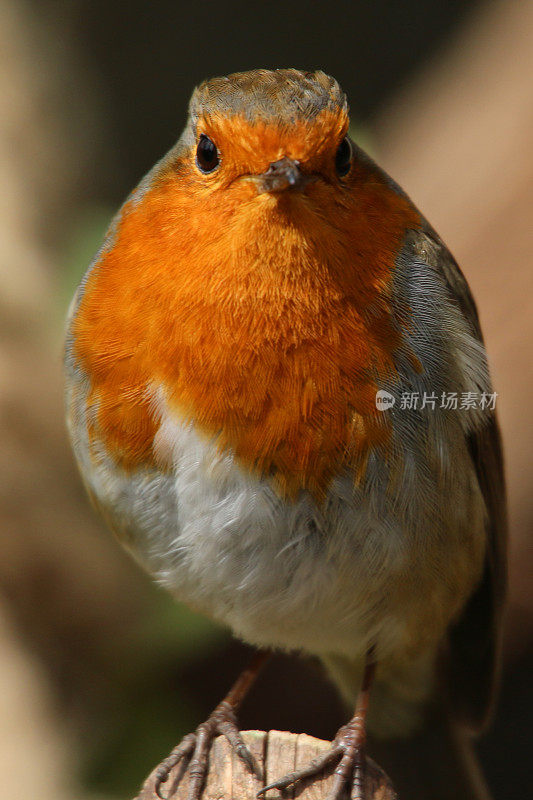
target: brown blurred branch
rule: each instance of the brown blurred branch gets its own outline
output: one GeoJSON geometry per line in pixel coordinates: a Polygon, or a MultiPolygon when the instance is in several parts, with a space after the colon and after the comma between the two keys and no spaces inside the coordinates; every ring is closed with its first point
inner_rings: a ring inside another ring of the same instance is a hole
{"type": "MultiPolygon", "coordinates": [[[[247,731],[242,735],[267,783],[307,764],[330,747],[330,743],[306,735],[275,731],[247,731]]],[[[208,776],[201,796],[202,800],[255,800],[257,793],[264,783],[248,772],[241,759],[236,756],[225,738],[217,737],[211,750],[208,776]]],[[[371,759],[367,759],[366,800],[396,800],[397,796],[388,777],[371,759]]],[[[331,766],[322,780],[309,784],[305,784],[295,790],[295,795],[301,800],[323,800],[329,796],[335,764],[331,766]]],[[[174,768],[164,788],[164,795],[174,800],[186,800],[189,780],[187,770],[183,763],[174,768]]],[[[155,769],[148,778],[136,800],[160,800],[154,790],[155,769]]],[[[276,789],[266,794],[266,800],[279,800],[280,794],[276,789]]]]}

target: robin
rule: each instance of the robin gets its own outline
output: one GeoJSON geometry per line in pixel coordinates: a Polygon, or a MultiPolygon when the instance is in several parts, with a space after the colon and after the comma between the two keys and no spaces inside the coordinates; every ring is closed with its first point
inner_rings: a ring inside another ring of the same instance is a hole
{"type": "Polygon", "coordinates": [[[495,689],[505,580],[505,506],[500,445],[484,345],[474,302],[461,271],[445,245],[404,192],[350,139],[347,100],[337,82],[326,74],[288,69],[244,72],[203,82],[193,93],[186,127],[176,145],[146,176],[118,212],[72,303],[66,345],[67,422],[74,452],[90,497],[120,541],[162,586],[191,607],[230,627],[235,635],[258,648],[258,654],[208,720],[179,744],[157,770],[156,790],[162,795],[169,772],[181,759],[190,758],[190,800],[201,793],[211,739],[222,733],[252,770],[254,763],[239,733],[235,712],[271,649],[295,650],[319,656],[346,698],[355,702],[355,717],[339,731],[327,756],[265,788],[283,789],[336,764],[333,797],[339,798],[349,783],[353,798],[364,797],[366,727],[385,738],[415,742],[408,796],[414,799],[417,780],[432,798],[447,797],[443,783],[454,787],[451,797],[478,797],[471,777],[438,777],[460,730],[478,731],[485,724],[495,689]],[[426,756],[427,742],[435,743],[433,760],[426,756]]]}

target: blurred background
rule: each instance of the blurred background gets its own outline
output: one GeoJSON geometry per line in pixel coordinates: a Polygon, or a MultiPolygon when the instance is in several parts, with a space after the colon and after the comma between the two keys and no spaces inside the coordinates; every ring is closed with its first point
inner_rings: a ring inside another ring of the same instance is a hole
{"type": "MultiPolygon", "coordinates": [[[[452,249],[467,276],[479,306],[493,372],[506,453],[511,517],[511,594],[505,644],[505,669],[501,700],[493,727],[478,747],[495,796],[520,800],[533,778],[531,747],[533,640],[533,553],[530,533],[533,510],[530,453],[533,445],[531,347],[533,312],[531,253],[533,240],[533,3],[529,0],[490,2],[427,0],[319,3],[203,3],[79,0],[0,0],[0,385],[0,796],[16,800],[39,794],[40,800],[130,798],[151,767],[215,705],[247,658],[246,648],[160,593],[119,548],[90,509],[72,461],[63,426],[61,365],[62,329],[69,298],[99,244],[110,217],[130,189],[179,136],[192,86],[207,76],[256,67],[321,68],[335,76],[349,95],[356,137],[406,189],[452,249]]],[[[243,709],[242,726],[299,730],[330,739],[343,719],[342,707],[316,665],[281,656],[266,671],[243,709]]]]}

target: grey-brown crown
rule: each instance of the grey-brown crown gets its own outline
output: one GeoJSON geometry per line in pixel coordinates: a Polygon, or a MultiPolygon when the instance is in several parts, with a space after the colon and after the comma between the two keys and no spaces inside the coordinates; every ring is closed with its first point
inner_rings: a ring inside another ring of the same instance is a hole
{"type": "Polygon", "coordinates": [[[201,115],[207,114],[242,115],[250,120],[259,119],[273,119],[277,121],[290,123],[299,118],[311,119],[324,109],[348,112],[348,107],[346,97],[336,80],[321,71],[311,72],[304,72],[294,69],[265,70],[259,69],[206,80],[195,89],[190,102],[189,112],[193,122],[201,115]]]}

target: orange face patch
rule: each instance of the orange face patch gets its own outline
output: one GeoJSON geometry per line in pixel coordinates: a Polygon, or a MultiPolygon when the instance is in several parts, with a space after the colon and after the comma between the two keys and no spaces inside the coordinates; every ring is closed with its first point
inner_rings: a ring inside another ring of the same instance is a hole
{"type": "Polygon", "coordinates": [[[209,176],[208,180],[219,186],[226,186],[242,176],[262,174],[270,164],[284,157],[299,160],[304,172],[319,174],[334,180],[334,155],[339,143],[348,131],[349,120],[345,112],[333,113],[328,111],[320,114],[311,123],[303,120],[295,120],[290,126],[259,120],[252,124],[244,118],[236,116],[228,117],[214,116],[200,117],[197,124],[197,132],[208,136],[220,150],[223,168],[209,176]]]}
{"type": "Polygon", "coordinates": [[[225,448],[231,449],[242,466],[269,477],[284,496],[294,496],[303,487],[321,499],[332,477],[351,465],[357,473],[371,448],[385,443],[389,434],[382,415],[375,409],[376,375],[394,375],[393,355],[401,342],[401,333],[393,322],[390,296],[393,267],[407,229],[420,226],[420,217],[407,200],[396,193],[367,165],[355,164],[348,178],[339,183],[334,171],[334,154],[348,121],[327,112],[303,127],[279,128],[238,119],[199,120],[198,130],[213,138],[221,153],[221,167],[211,175],[202,175],[194,166],[194,150],[166,164],[142,198],[125,205],[113,243],[90,274],[73,327],[77,358],[92,380],[89,402],[97,408],[97,435],[125,468],[154,462],[153,439],[159,423],[150,401],[150,388],[163,387],[169,407],[225,448]],[[270,162],[286,156],[300,160],[302,169],[318,177],[301,192],[258,193],[246,176],[266,170],[270,162]]]}

